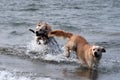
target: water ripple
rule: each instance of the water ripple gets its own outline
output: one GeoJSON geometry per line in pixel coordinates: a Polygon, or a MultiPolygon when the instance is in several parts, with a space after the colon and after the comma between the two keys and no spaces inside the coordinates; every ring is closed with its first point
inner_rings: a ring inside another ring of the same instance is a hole
{"type": "Polygon", "coordinates": [[[114,41],[104,42],[96,42],[96,44],[103,46],[107,48],[114,48],[112,47],[116,48],[115,47],[119,48],[120,46],[120,41],[118,40],[114,41]]]}

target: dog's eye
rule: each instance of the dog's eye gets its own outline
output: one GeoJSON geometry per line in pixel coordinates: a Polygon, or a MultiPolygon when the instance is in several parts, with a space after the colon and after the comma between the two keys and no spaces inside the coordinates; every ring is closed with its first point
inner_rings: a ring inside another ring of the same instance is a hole
{"type": "Polygon", "coordinates": [[[95,51],[95,49],[92,50],[95,51]]]}
{"type": "Polygon", "coordinates": [[[100,51],[100,49],[97,50],[100,51]]]}

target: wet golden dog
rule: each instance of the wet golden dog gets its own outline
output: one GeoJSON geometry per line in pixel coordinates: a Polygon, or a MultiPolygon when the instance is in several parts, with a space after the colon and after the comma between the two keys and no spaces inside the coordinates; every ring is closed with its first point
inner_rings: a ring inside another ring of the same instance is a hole
{"type": "Polygon", "coordinates": [[[39,22],[37,25],[35,32],[34,30],[30,29],[29,30],[36,34],[36,38],[35,36],[36,40],[36,43],[41,44],[41,43],[45,44],[49,42],[49,39],[48,34],[51,30],[52,31],[50,24],[49,26],[45,21],[43,24],[39,22]]]}
{"type": "Polygon", "coordinates": [[[56,31],[51,31],[49,34],[49,36],[56,36],[65,38],[69,38],[69,40],[66,45],[66,57],[68,58],[70,55],[70,50],[71,50],[75,51],[78,59],[82,61],[82,63],[86,64],[91,70],[95,64],[97,66],[99,62],[100,58],[101,60],[102,54],[103,52],[107,52],[106,51],[103,47],[94,45],[90,45],[87,41],[86,39],[79,35],[73,35],[72,33],[63,31],[61,30],[54,30],[56,31]]]}

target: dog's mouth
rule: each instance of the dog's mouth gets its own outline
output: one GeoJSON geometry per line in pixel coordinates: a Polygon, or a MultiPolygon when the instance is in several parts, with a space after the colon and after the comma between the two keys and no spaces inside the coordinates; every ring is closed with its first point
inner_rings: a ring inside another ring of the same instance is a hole
{"type": "Polygon", "coordinates": [[[39,36],[44,35],[46,34],[42,31],[36,31],[36,36],[39,36]]]}
{"type": "Polygon", "coordinates": [[[102,55],[97,52],[94,52],[94,55],[96,59],[100,60],[102,55]]]}
{"type": "Polygon", "coordinates": [[[47,31],[43,30],[38,30],[40,31],[36,31],[36,36],[40,36],[47,37],[48,35],[47,31]]]}
{"type": "Polygon", "coordinates": [[[38,43],[41,44],[41,43],[46,44],[49,42],[48,31],[46,30],[38,30],[40,31],[36,31],[35,33],[39,40],[38,43]]]}

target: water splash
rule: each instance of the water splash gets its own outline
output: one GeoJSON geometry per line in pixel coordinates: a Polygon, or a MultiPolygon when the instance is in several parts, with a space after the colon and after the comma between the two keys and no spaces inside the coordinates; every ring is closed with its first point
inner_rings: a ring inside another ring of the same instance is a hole
{"type": "Polygon", "coordinates": [[[54,46],[50,41],[50,43],[46,45],[42,44],[38,45],[39,44],[36,44],[35,40],[33,40],[28,44],[27,49],[28,49],[26,55],[28,55],[33,59],[38,59],[42,60],[40,59],[47,61],[62,62],[69,63],[73,62],[71,63],[79,63],[79,60],[76,59],[76,55],[75,54],[71,54],[71,57],[70,58],[66,58],[65,55],[65,47],[58,46],[58,44],[54,43],[54,46]]]}
{"type": "MultiPolygon", "coordinates": [[[[0,71],[0,80],[55,80],[48,77],[31,77],[30,73],[31,74],[30,72],[28,75],[29,76],[16,75],[19,73],[15,72],[5,71],[0,71]]],[[[21,72],[20,74],[22,74],[21,72]]]]}

